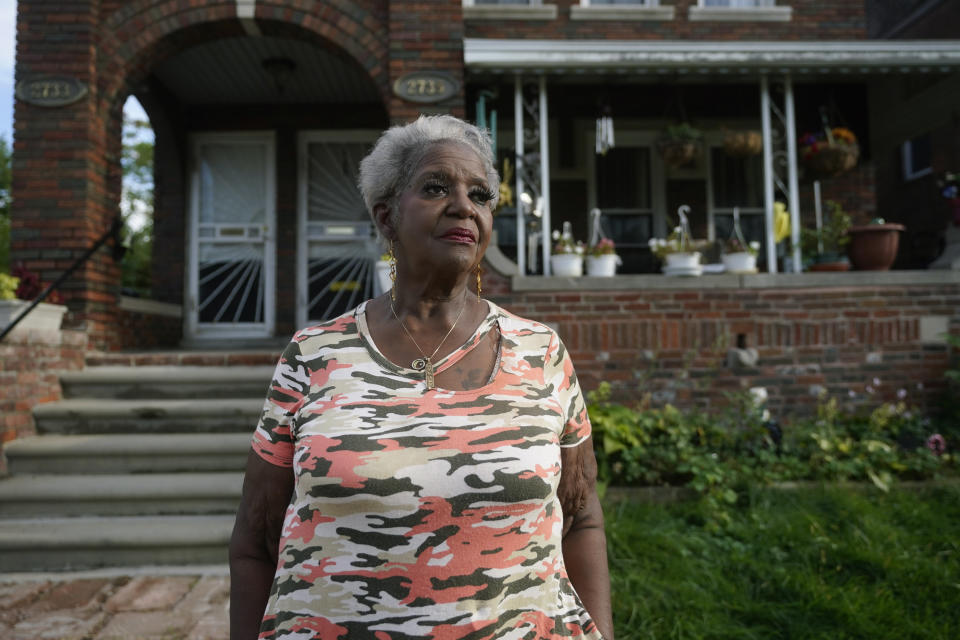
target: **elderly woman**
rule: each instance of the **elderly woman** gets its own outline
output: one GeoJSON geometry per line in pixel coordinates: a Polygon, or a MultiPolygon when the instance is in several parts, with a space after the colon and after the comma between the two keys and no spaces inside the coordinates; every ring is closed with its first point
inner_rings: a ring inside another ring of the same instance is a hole
{"type": "Polygon", "coordinates": [[[556,334],[545,325],[518,317],[481,298],[480,265],[490,240],[499,182],[489,141],[480,129],[450,116],[433,116],[386,131],[360,166],[360,188],[367,206],[394,259],[394,288],[341,316],[297,332],[280,359],[253,442],[231,545],[231,639],[260,638],[482,639],[613,638],[602,511],[595,490],[595,463],[584,401],[568,354],[556,334]]]}

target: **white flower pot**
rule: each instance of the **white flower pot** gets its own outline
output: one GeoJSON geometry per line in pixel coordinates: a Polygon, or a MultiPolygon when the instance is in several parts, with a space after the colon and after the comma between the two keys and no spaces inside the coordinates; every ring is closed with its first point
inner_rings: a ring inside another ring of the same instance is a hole
{"type": "MultiPolygon", "coordinates": [[[[18,324],[14,330],[14,334],[24,332],[28,330],[56,331],[60,329],[62,319],[67,310],[66,305],[40,303],[24,318],[18,324]]],[[[0,300],[0,331],[4,328],[28,306],[30,302],[18,300],[0,300]]]]}
{"type": "Polygon", "coordinates": [[[592,276],[611,277],[615,275],[617,265],[621,262],[619,258],[616,254],[605,254],[598,256],[588,256],[586,259],[587,275],[592,276]]]}
{"type": "Polygon", "coordinates": [[[378,296],[392,288],[392,283],[390,277],[390,262],[388,261],[378,260],[375,265],[375,270],[376,274],[374,290],[374,296],[378,296]]]}
{"type": "Polygon", "coordinates": [[[681,253],[670,253],[665,256],[665,266],[670,269],[693,269],[700,265],[700,260],[701,254],[698,252],[685,252],[681,253]]]}
{"type": "Polygon", "coordinates": [[[726,253],[722,255],[722,261],[726,272],[731,273],[750,273],[756,271],[756,256],[748,252],[736,252],[732,253],[726,253]]]}
{"type": "Polygon", "coordinates": [[[552,275],[567,277],[577,277],[583,275],[583,257],[576,254],[559,254],[550,256],[552,275]]]}

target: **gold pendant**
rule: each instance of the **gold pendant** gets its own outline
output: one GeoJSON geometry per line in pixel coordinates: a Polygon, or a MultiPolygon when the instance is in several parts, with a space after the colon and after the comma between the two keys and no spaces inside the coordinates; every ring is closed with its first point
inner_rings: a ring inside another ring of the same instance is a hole
{"type": "Polygon", "coordinates": [[[417,358],[411,362],[411,368],[417,371],[422,371],[426,366],[428,360],[424,358],[417,358]]]}
{"type": "Polygon", "coordinates": [[[427,389],[431,390],[435,389],[435,385],[434,372],[432,364],[429,359],[426,359],[425,368],[425,381],[427,389]]]}

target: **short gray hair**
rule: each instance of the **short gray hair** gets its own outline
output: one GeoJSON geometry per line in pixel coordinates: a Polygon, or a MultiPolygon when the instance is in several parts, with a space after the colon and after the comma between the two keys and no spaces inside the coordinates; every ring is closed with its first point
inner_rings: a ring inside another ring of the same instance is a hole
{"type": "Polygon", "coordinates": [[[490,138],[486,131],[460,119],[449,115],[420,116],[415,122],[391,127],[382,134],[370,152],[360,163],[358,184],[367,210],[372,216],[373,207],[378,203],[388,203],[391,208],[402,190],[408,185],[429,147],[437,143],[452,142],[465,145],[476,153],[483,164],[488,185],[494,196],[488,205],[495,210],[499,196],[499,180],[490,138]]]}

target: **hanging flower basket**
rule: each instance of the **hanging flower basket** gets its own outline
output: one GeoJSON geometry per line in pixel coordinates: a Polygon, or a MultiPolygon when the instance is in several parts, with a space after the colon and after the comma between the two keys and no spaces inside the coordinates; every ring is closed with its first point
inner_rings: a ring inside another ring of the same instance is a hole
{"type": "Polygon", "coordinates": [[[697,160],[702,151],[702,132],[685,121],[667,127],[657,145],[665,164],[673,168],[681,168],[689,166],[697,160]]]}
{"type": "Polygon", "coordinates": [[[740,131],[725,131],[723,141],[723,149],[726,154],[733,157],[746,157],[756,155],[762,152],[763,146],[763,139],[760,131],[752,130],[742,130],[740,131]]]}
{"type": "Polygon", "coordinates": [[[680,168],[687,167],[695,163],[701,152],[701,144],[696,141],[687,141],[663,140],[658,146],[665,164],[674,168],[680,168]]]}
{"type": "Polygon", "coordinates": [[[856,137],[851,130],[844,127],[825,128],[822,132],[804,134],[801,138],[799,144],[800,157],[805,169],[815,177],[832,177],[840,175],[852,169],[856,166],[859,156],[859,148],[856,137]]]}
{"type": "Polygon", "coordinates": [[[811,146],[801,148],[801,157],[805,168],[813,174],[820,177],[833,177],[848,172],[856,166],[859,158],[859,148],[858,144],[825,143],[821,142],[811,146]]]}
{"type": "Polygon", "coordinates": [[[583,256],[576,254],[556,254],[550,256],[551,270],[554,276],[565,277],[578,277],[583,275],[583,256]]]}

